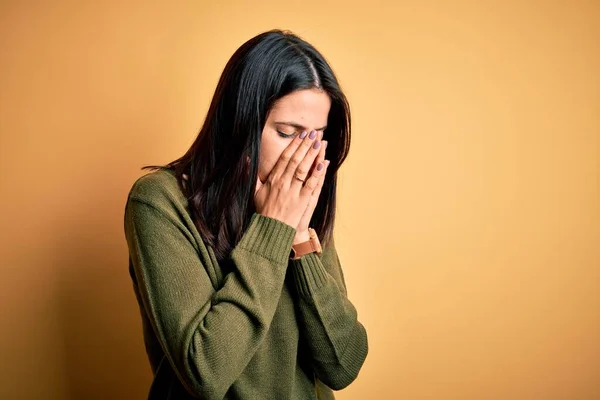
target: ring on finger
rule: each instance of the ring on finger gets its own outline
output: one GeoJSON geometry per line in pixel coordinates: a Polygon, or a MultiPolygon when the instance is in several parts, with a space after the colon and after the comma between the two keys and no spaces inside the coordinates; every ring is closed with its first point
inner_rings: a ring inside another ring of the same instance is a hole
{"type": "Polygon", "coordinates": [[[296,174],[294,174],[294,178],[304,183],[305,181],[306,180],[301,178],[296,174]]]}

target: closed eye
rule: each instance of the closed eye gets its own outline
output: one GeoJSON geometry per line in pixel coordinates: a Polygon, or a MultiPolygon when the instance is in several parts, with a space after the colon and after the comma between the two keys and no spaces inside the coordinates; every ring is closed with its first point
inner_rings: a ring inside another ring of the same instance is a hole
{"type": "Polygon", "coordinates": [[[277,131],[280,137],[287,138],[287,139],[295,137],[297,134],[298,133],[288,134],[287,134],[278,130],[277,131]]]}

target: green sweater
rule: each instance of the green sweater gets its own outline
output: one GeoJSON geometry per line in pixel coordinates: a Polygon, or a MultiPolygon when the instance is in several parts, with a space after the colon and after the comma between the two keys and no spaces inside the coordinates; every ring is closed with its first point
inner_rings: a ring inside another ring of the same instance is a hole
{"type": "Polygon", "coordinates": [[[124,224],[129,253],[129,269],[141,314],[145,345],[154,377],[149,393],[150,400],[201,398],[206,399],[333,399],[333,391],[346,387],[355,379],[367,355],[367,338],[365,329],[357,320],[357,312],[347,297],[345,283],[337,254],[333,245],[326,248],[320,257],[314,253],[290,261],[289,254],[296,229],[277,220],[255,213],[241,240],[231,252],[229,268],[218,264],[211,247],[205,245],[190,216],[188,204],[171,170],[163,169],[142,176],[133,184],[127,200],[124,224]]]}

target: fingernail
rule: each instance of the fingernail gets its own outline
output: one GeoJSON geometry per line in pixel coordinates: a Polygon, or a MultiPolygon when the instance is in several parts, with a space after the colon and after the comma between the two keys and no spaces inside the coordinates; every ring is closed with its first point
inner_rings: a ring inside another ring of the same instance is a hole
{"type": "Polygon", "coordinates": [[[328,167],[330,163],[330,160],[325,160],[326,166],[328,167]]]}
{"type": "Polygon", "coordinates": [[[327,141],[323,141],[323,149],[327,149],[326,148],[328,144],[328,142],[327,141]]]}
{"type": "Polygon", "coordinates": [[[315,139],[317,133],[314,129],[313,132],[312,130],[309,136],[310,139],[315,139]]]}
{"type": "Polygon", "coordinates": [[[323,169],[323,164],[321,163],[319,163],[317,167],[317,170],[320,171],[323,169]]]}
{"type": "Polygon", "coordinates": [[[307,133],[308,132],[304,131],[300,134],[300,139],[304,139],[307,135],[307,133]]]}
{"type": "Polygon", "coordinates": [[[316,141],[313,146],[314,149],[318,149],[320,146],[320,141],[316,141]]]}

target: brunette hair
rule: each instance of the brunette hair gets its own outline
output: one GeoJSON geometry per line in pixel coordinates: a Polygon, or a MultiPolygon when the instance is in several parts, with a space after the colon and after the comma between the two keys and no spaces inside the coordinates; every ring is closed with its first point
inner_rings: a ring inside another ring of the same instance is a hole
{"type": "Polygon", "coordinates": [[[319,200],[310,224],[317,232],[325,248],[332,242],[336,207],[337,172],[349,152],[351,123],[349,104],[331,68],[325,59],[313,46],[289,31],[272,30],[260,34],[247,41],[235,52],[226,65],[219,81],[202,128],[188,151],[180,158],[164,166],[147,166],[142,169],[168,168],[174,170],[177,179],[189,202],[189,208],[203,240],[212,247],[219,261],[226,259],[243,235],[254,211],[254,194],[257,177],[261,135],[268,115],[275,102],[294,91],[317,88],[327,93],[331,100],[331,106],[323,139],[328,141],[327,158],[330,162],[319,200]],[[183,174],[189,175],[184,185],[183,174]]]}

